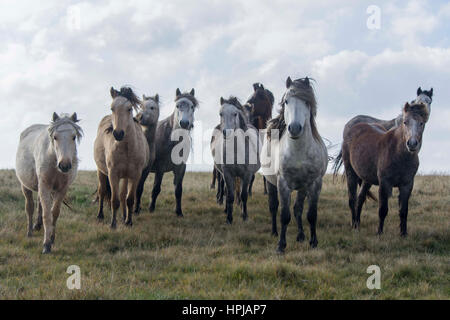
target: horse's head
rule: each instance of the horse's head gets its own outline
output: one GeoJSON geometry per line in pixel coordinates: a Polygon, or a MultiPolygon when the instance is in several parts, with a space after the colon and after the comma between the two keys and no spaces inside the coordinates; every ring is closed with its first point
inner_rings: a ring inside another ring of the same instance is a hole
{"type": "Polygon", "coordinates": [[[256,84],[253,84],[254,91],[252,95],[248,100],[247,102],[253,105],[267,104],[271,104],[270,99],[263,85],[259,83],[254,83],[256,84]]]}
{"type": "Polygon", "coordinates": [[[157,94],[153,97],[148,97],[143,95],[142,107],[142,111],[137,114],[136,118],[141,125],[145,126],[149,126],[156,125],[158,121],[159,117],[160,110],[159,103],[159,95],[157,94]]]}
{"type": "Polygon", "coordinates": [[[402,126],[403,130],[403,137],[407,148],[409,152],[414,153],[418,153],[420,150],[422,142],[422,137],[425,126],[425,124],[428,120],[429,116],[429,111],[427,105],[423,103],[414,103],[412,104],[406,103],[403,109],[403,122],[402,126]]]}
{"type": "Polygon", "coordinates": [[[178,127],[189,130],[193,128],[194,118],[194,114],[195,110],[198,106],[198,102],[195,96],[195,90],[193,89],[188,93],[182,93],[177,87],[176,94],[175,102],[176,108],[174,114],[174,118],[175,126],[178,127]]]}
{"type": "Polygon", "coordinates": [[[77,153],[76,142],[80,140],[82,135],[82,129],[76,124],[79,120],[77,118],[77,114],[75,113],[71,116],[65,114],[60,116],[53,112],[52,120],[48,129],[53,150],[56,156],[58,170],[64,173],[68,173],[72,168],[77,159],[77,153]]]}
{"type": "Polygon", "coordinates": [[[246,123],[247,121],[243,112],[243,108],[239,101],[236,97],[231,97],[227,100],[222,97],[220,99],[220,129],[222,130],[224,138],[228,138],[233,134],[236,129],[241,129],[246,130],[246,123]]]}
{"type": "Polygon", "coordinates": [[[422,90],[420,86],[417,90],[417,96],[415,100],[411,103],[423,103],[427,105],[429,113],[430,111],[431,113],[431,107],[433,92],[433,88],[432,88],[429,90],[422,90]]]}
{"type": "Polygon", "coordinates": [[[313,122],[316,110],[316,102],[313,90],[310,84],[309,78],[299,79],[292,81],[289,76],[286,81],[286,86],[287,90],[284,95],[281,103],[284,109],[284,119],[288,132],[290,138],[295,139],[299,138],[304,131],[305,126],[313,122]]]}
{"type": "Polygon", "coordinates": [[[113,135],[116,140],[119,141],[123,140],[124,136],[125,136],[128,129],[134,124],[133,113],[133,108],[137,109],[141,102],[134,93],[131,88],[123,87],[118,91],[111,87],[110,92],[111,96],[113,100],[111,104],[112,117],[113,135]]]}

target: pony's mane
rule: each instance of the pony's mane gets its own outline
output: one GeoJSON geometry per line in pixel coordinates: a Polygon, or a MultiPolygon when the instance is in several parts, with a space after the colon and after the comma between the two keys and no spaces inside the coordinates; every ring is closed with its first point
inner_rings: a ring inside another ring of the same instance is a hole
{"type": "Polygon", "coordinates": [[[308,78],[301,78],[294,80],[284,95],[283,94],[282,100],[280,103],[281,107],[279,115],[272,119],[268,122],[267,131],[267,135],[270,140],[271,136],[271,129],[278,129],[280,138],[286,129],[286,125],[284,115],[285,108],[286,96],[287,95],[293,96],[303,101],[307,104],[310,109],[310,123],[313,136],[315,139],[320,140],[320,136],[318,132],[317,127],[315,122],[315,118],[317,113],[317,102],[315,96],[314,89],[310,82],[310,81],[314,79],[308,78]]]}
{"type": "Polygon", "coordinates": [[[424,119],[424,122],[427,122],[429,118],[429,111],[428,106],[424,103],[414,103],[412,104],[408,104],[404,107],[403,112],[409,112],[418,115],[424,119]]]}
{"type": "Polygon", "coordinates": [[[189,93],[188,92],[184,92],[176,96],[176,97],[174,101],[178,101],[179,99],[186,98],[191,101],[194,105],[194,108],[198,108],[199,107],[199,103],[197,99],[189,93]]]}
{"type": "Polygon", "coordinates": [[[242,104],[240,102],[238,98],[234,96],[230,96],[228,99],[224,99],[223,102],[224,103],[232,105],[239,109],[242,112],[244,112],[244,108],[242,104]]]}
{"type": "Polygon", "coordinates": [[[121,87],[120,91],[118,91],[118,96],[124,97],[125,98],[131,103],[134,108],[138,108],[138,106],[140,106],[142,102],[141,101],[136,95],[131,88],[127,87],[121,87]]]}
{"type": "Polygon", "coordinates": [[[68,114],[62,114],[60,118],[55,121],[51,121],[48,130],[50,137],[54,137],[53,136],[56,131],[60,126],[66,124],[70,124],[75,130],[77,140],[79,144],[81,138],[83,135],[83,131],[82,129],[76,122],[79,122],[79,120],[73,121],[68,114]]]}

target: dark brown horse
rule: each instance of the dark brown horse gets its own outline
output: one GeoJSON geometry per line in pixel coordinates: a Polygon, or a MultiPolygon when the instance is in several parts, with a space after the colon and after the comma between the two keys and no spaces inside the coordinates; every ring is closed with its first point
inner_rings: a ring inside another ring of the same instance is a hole
{"type": "Polygon", "coordinates": [[[408,203],[413,187],[415,175],[419,166],[418,154],[421,148],[423,131],[429,116],[429,109],[425,103],[406,103],[402,111],[402,121],[400,125],[392,128],[388,131],[382,126],[378,124],[359,123],[344,132],[344,140],[342,146],[342,159],[336,159],[334,166],[334,171],[336,175],[343,161],[348,185],[349,205],[352,215],[352,226],[359,229],[362,206],[372,185],[379,185],[379,220],[378,235],[382,234],[385,218],[388,212],[388,200],[392,193],[393,187],[397,187],[399,191],[400,219],[400,236],[407,236],[407,225],[408,203]],[[357,197],[357,185],[361,183],[361,189],[357,197]]]}

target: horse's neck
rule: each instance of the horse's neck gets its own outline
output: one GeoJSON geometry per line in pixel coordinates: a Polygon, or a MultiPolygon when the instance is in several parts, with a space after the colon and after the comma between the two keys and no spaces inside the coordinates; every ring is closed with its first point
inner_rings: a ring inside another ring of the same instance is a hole
{"type": "Polygon", "coordinates": [[[157,124],[151,124],[153,125],[145,126],[143,128],[143,132],[147,140],[153,140],[155,136],[156,132],[157,124]]]}
{"type": "Polygon", "coordinates": [[[403,159],[405,158],[414,157],[415,154],[410,153],[408,150],[406,146],[406,142],[404,140],[404,126],[400,125],[394,129],[392,133],[393,133],[394,138],[393,140],[395,145],[395,149],[398,156],[403,159]]]}
{"type": "Polygon", "coordinates": [[[137,144],[137,132],[135,123],[133,122],[130,126],[128,130],[127,129],[127,134],[125,134],[125,139],[123,140],[122,141],[127,144],[128,148],[129,149],[133,149],[137,144]]]}

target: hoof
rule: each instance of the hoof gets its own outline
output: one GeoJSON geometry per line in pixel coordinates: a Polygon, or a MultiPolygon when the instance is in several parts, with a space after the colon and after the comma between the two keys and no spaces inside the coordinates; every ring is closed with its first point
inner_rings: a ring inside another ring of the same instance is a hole
{"type": "Polygon", "coordinates": [[[228,219],[227,217],[226,222],[228,225],[232,225],[232,219],[228,219]]]}
{"type": "Polygon", "coordinates": [[[272,231],[271,234],[271,236],[278,237],[278,232],[276,231],[272,231]]]}
{"type": "Polygon", "coordinates": [[[44,244],[42,254],[47,254],[51,253],[51,245],[49,242],[48,244],[44,244]]]}
{"type": "Polygon", "coordinates": [[[97,216],[97,220],[99,221],[103,221],[104,219],[104,217],[103,212],[102,214],[98,214],[97,216]]]}
{"type": "Polygon", "coordinates": [[[400,237],[405,238],[409,235],[408,234],[407,232],[401,232],[400,235],[400,237]]]}
{"type": "Polygon", "coordinates": [[[181,212],[176,212],[177,217],[181,218],[184,217],[183,213],[181,212]]]}
{"type": "Polygon", "coordinates": [[[318,242],[315,238],[314,240],[310,240],[310,247],[312,248],[316,248],[318,244],[318,242]]]}
{"type": "Polygon", "coordinates": [[[116,226],[116,221],[113,221],[110,226],[111,229],[114,230],[116,229],[117,225],[116,226]]]}
{"type": "Polygon", "coordinates": [[[285,249],[279,246],[278,245],[276,252],[278,253],[276,254],[284,255],[285,251],[285,249]]]}
{"type": "Polygon", "coordinates": [[[305,240],[305,236],[304,233],[300,233],[297,235],[297,239],[295,239],[299,242],[303,242],[305,240]]]}
{"type": "Polygon", "coordinates": [[[213,184],[211,184],[210,187],[211,191],[213,189],[215,189],[215,185],[213,184]]]}
{"type": "Polygon", "coordinates": [[[30,238],[32,237],[32,232],[30,229],[27,233],[27,237],[30,238]]]}
{"type": "Polygon", "coordinates": [[[149,208],[149,212],[151,213],[155,211],[155,205],[150,205],[149,208]]]}
{"type": "Polygon", "coordinates": [[[42,224],[35,224],[33,227],[33,231],[37,231],[41,230],[42,224]]]}
{"type": "Polygon", "coordinates": [[[243,221],[247,221],[248,219],[248,215],[243,215],[242,217],[243,221]]]}
{"type": "Polygon", "coordinates": [[[133,224],[132,221],[125,221],[125,225],[128,227],[132,227],[133,224]]]}

